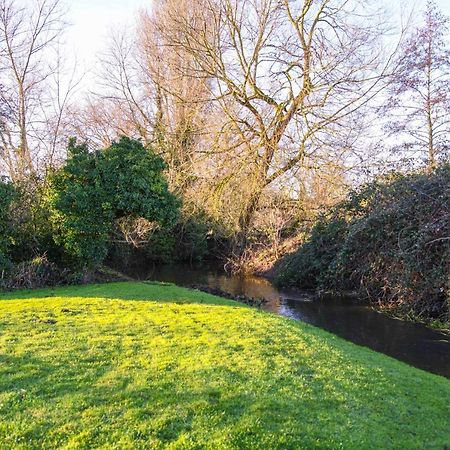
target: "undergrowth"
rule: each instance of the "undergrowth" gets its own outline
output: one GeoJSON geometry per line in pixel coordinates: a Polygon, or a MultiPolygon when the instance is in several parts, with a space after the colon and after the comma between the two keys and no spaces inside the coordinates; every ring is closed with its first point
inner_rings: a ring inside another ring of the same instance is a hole
{"type": "Polygon", "coordinates": [[[448,322],[450,318],[450,165],[445,165],[430,173],[423,172],[404,175],[396,173],[381,178],[350,193],[348,198],[318,220],[305,243],[296,251],[280,261],[276,268],[276,283],[280,285],[290,285],[334,291],[355,290],[379,306],[403,317],[432,321],[448,322]]]}

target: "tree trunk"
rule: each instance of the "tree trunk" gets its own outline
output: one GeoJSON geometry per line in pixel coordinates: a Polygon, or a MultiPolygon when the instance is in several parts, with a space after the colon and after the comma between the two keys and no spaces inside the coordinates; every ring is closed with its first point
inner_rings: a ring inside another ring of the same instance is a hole
{"type": "Polygon", "coordinates": [[[29,176],[34,174],[33,165],[28,145],[27,128],[26,108],[25,99],[25,94],[22,83],[19,83],[19,145],[17,151],[17,170],[19,179],[24,180],[29,176]]]}
{"type": "Polygon", "coordinates": [[[241,212],[239,218],[239,231],[236,236],[234,240],[233,247],[233,255],[236,257],[240,257],[248,246],[248,242],[249,234],[251,228],[252,220],[256,211],[260,199],[262,194],[262,188],[254,192],[253,192],[248,201],[241,212]]]}

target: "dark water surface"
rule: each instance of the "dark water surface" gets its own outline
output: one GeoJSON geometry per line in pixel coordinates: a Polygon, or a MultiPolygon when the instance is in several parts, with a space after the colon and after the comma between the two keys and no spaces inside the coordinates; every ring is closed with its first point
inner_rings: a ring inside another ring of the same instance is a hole
{"type": "Polygon", "coordinates": [[[195,268],[188,266],[142,266],[128,270],[130,275],[140,279],[171,282],[181,286],[188,286],[194,284],[201,284],[233,294],[266,299],[267,303],[263,306],[265,310],[309,323],[329,331],[345,339],[388,355],[422,369],[450,378],[450,337],[420,324],[416,324],[390,318],[383,314],[377,312],[368,306],[357,304],[349,299],[333,298],[318,300],[310,293],[295,289],[277,289],[266,279],[259,277],[228,276],[219,268],[195,268]]]}

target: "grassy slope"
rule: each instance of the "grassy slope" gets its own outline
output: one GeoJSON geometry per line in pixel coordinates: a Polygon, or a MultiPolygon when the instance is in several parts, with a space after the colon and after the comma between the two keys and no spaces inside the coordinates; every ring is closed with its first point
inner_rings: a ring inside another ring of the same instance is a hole
{"type": "Polygon", "coordinates": [[[441,448],[450,442],[450,382],[348,342],[308,325],[265,313],[202,293],[190,291],[170,285],[135,283],[110,284],[13,293],[0,296],[0,448],[180,448],[241,449],[356,448],[441,448]]]}

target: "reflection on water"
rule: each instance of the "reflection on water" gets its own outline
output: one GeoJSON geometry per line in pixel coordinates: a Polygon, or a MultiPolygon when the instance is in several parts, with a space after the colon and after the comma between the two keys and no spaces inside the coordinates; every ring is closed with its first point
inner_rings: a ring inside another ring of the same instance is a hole
{"type": "Polygon", "coordinates": [[[357,344],[369,347],[415,366],[450,378],[450,340],[448,336],[421,325],[393,319],[377,312],[367,306],[355,304],[348,299],[330,298],[323,300],[314,299],[311,294],[295,289],[276,289],[268,280],[258,277],[249,277],[227,276],[220,269],[202,268],[194,268],[187,266],[171,266],[149,267],[141,266],[128,271],[136,278],[170,282],[183,286],[194,284],[204,284],[233,294],[266,299],[265,310],[306,322],[327,330],[357,344]]]}

